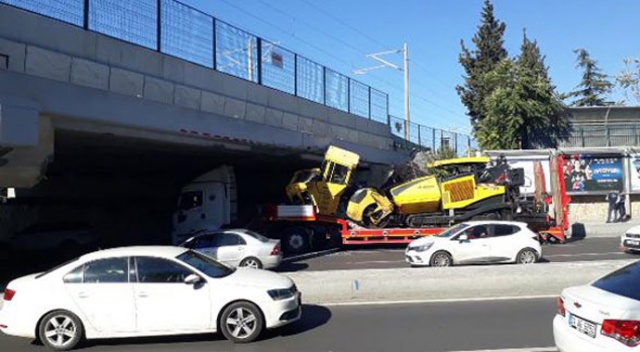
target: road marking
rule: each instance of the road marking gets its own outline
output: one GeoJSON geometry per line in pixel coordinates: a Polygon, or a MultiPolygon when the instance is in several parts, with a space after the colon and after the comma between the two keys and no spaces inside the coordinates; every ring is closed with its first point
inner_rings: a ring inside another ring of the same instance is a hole
{"type": "Polygon", "coordinates": [[[543,258],[556,257],[569,257],[590,256],[611,255],[625,255],[625,253],[621,252],[596,252],[592,253],[588,253],[570,254],[565,254],[545,255],[543,253],[543,258]]]}
{"type": "Polygon", "coordinates": [[[509,349],[505,349],[483,350],[478,350],[458,351],[448,351],[451,352],[554,352],[558,351],[556,347],[539,347],[535,348],[527,348],[509,349]]]}
{"type": "Polygon", "coordinates": [[[320,251],[307,253],[295,256],[294,256],[283,258],[282,262],[284,263],[294,261],[311,258],[328,254],[331,254],[340,251],[340,248],[334,248],[326,250],[320,251]]]}
{"type": "Polygon", "coordinates": [[[399,260],[391,260],[367,261],[361,261],[350,263],[351,264],[359,264],[357,265],[364,264],[372,264],[391,263],[403,263],[406,261],[403,259],[399,260]]]}
{"type": "Polygon", "coordinates": [[[467,302],[503,301],[512,300],[548,299],[556,298],[560,295],[558,293],[553,295],[541,295],[519,296],[490,297],[472,298],[462,298],[440,299],[409,300],[399,300],[377,301],[362,301],[346,302],[324,303],[320,303],[321,305],[328,306],[349,306],[372,305],[387,305],[410,304],[448,303],[467,302]]]}

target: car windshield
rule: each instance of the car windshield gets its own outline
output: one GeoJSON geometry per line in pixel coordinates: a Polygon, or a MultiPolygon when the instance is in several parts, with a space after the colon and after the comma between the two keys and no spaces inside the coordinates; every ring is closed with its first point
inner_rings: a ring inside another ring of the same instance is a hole
{"type": "Polygon", "coordinates": [[[177,256],[176,259],[187,264],[192,267],[202,272],[208,276],[214,278],[220,278],[225,277],[233,273],[235,270],[205,255],[189,250],[177,256]]]}
{"type": "Polygon", "coordinates": [[[469,226],[468,224],[459,224],[452,227],[437,235],[437,237],[448,238],[457,233],[461,230],[469,226]]]}
{"type": "Polygon", "coordinates": [[[256,232],[255,232],[248,230],[241,230],[240,232],[243,234],[250,236],[262,242],[268,242],[269,240],[270,239],[266,237],[256,232]]]}
{"type": "Polygon", "coordinates": [[[615,271],[594,282],[593,286],[603,290],[629,298],[636,300],[640,300],[640,261],[638,261],[615,271]]]}

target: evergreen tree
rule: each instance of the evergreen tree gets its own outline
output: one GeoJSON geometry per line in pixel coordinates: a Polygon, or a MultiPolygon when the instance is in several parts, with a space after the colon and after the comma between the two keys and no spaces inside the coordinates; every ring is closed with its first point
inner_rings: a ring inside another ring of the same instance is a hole
{"type": "Polygon", "coordinates": [[[466,107],[471,120],[471,124],[475,130],[477,124],[485,118],[483,101],[490,92],[483,84],[483,76],[494,69],[500,61],[507,57],[507,51],[503,48],[504,41],[503,37],[506,25],[495,18],[493,6],[489,0],[485,0],[482,12],[481,22],[477,32],[472,39],[475,49],[471,50],[467,48],[461,39],[461,45],[462,51],[458,58],[465,71],[464,84],[456,87],[458,93],[462,102],[466,107]]]}
{"type": "Polygon", "coordinates": [[[497,68],[483,76],[483,84],[491,92],[483,101],[486,117],[477,124],[476,135],[481,147],[485,149],[526,149],[540,147],[555,147],[558,140],[566,139],[569,134],[569,128],[562,103],[553,86],[537,43],[530,41],[524,34],[520,57],[514,60],[507,58],[500,62],[497,68]]]}
{"type": "Polygon", "coordinates": [[[571,104],[573,106],[601,106],[610,105],[605,100],[604,96],[612,92],[613,84],[607,80],[607,75],[601,72],[601,70],[597,65],[597,61],[591,58],[588,52],[584,49],[577,49],[573,51],[577,54],[577,67],[582,68],[584,71],[581,83],[577,86],[575,90],[569,93],[565,98],[576,98],[571,104]]]}

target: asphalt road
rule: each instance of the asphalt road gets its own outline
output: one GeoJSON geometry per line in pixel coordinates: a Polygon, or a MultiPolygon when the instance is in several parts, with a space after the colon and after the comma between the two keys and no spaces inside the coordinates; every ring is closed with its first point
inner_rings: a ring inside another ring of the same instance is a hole
{"type": "MultiPolygon", "coordinates": [[[[303,351],[309,352],[394,351],[419,351],[423,352],[468,351],[494,349],[523,349],[527,351],[536,348],[553,346],[552,321],[555,311],[555,299],[531,299],[525,300],[441,303],[433,304],[353,306],[330,307],[316,306],[305,306],[302,320],[294,325],[265,334],[262,340],[251,344],[235,345],[214,334],[165,338],[153,338],[93,341],[81,350],[98,352],[107,351],[138,352],[153,351],[216,352],[221,351],[258,352],[303,351]]],[[[0,333],[0,349],[7,352],[46,351],[44,347],[26,339],[10,337],[0,333]]],[[[535,351],[554,351],[551,347],[535,351]]]]}
{"type": "MultiPolygon", "coordinates": [[[[283,264],[279,271],[286,272],[305,270],[345,270],[375,268],[403,268],[408,266],[404,258],[404,246],[396,246],[396,248],[373,249],[369,248],[362,248],[326,254],[306,259],[296,260],[283,264]]],[[[584,261],[626,259],[640,258],[640,256],[623,252],[619,249],[620,239],[616,238],[590,238],[578,240],[566,244],[542,245],[543,257],[540,261],[553,262],[584,261]]]]}

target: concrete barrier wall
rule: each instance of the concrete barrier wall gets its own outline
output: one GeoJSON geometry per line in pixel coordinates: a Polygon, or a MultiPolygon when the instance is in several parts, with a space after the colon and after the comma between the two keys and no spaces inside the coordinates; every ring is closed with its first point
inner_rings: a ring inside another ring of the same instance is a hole
{"type": "Polygon", "coordinates": [[[385,301],[468,299],[557,295],[566,287],[586,284],[603,275],[634,261],[624,260],[557,263],[541,263],[529,265],[468,266],[464,267],[434,268],[378,269],[304,272],[286,274],[292,278],[303,293],[303,298],[306,303],[326,304],[355,303],[385,301]]]}

